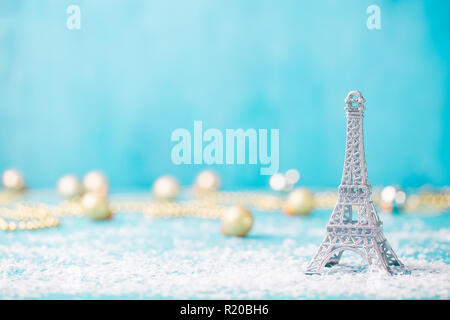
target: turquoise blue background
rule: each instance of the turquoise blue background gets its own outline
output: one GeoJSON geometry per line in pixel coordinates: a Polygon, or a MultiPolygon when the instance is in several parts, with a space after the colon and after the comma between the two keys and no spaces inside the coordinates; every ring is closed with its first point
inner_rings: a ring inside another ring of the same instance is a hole
{"type": "MultiPolygon", "coordinates": [[[[370,182],[375,185],[396,183],[410,188],[424,184],[445,185],[450,183],[449,122],[450,118],[449,75],[450,1],[361,1],[237,1],[194,0],[190,1],[100,1],[62,0],[47,1],[3,0],[0,4],[0,169],[15,167],[23,171],[32,187],[53,187],[59,176],[68,172],[83,174],[90,169],[103,169],[108,176],[113,187],[148,187],[157,176],[167,173],[177,175],[183,184],[189,184],[202,166],[174,166],[170,158],[170,133],[177,128],[193,129],[193,120],[202,120],[204,128],[280,128],[280,171],[295,167],[302,173],[302,184],[316,186],[337,186],[340,180],[344,154],[345,128],[344,98],[349,90],[360,89],[367,100],[365,121],[366,153],[370,182]],[[81,7],[81,30],[66,29],[67,8],[72,3],[81,7]],[[381,30],[368,30],[366,9],[371,3],[381,7],[381,30]]],[[[260,175],[258,166],[216,166],[216,170],[222,175],[225,188],[264,186],[269,177],[260,175]]]]}

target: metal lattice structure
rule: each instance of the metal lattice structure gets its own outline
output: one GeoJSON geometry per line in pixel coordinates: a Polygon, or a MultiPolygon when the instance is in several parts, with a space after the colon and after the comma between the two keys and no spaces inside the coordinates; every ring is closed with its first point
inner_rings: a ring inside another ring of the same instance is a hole
{"type": "Polygon", "coordinates": [[[371,269],[379,269],[384,270],[390,275],[408,272],[407,268],[401,263],[383,234],[382,224],[371,199],[371,187],[368,180],[364,151],[363,134],[363,117],[365,100],[359,91],[351,91],[345,100],[346,104],[347,120],[346,151],[342,181],[338,191],[338,200],[326,229],[326,236],[314,257],[307,268],[306,273],[311,274],[320,273],[324,267],[331,267],[339,263],[343,251],[350,250],[357,253],[366,261],[371,269]]]}

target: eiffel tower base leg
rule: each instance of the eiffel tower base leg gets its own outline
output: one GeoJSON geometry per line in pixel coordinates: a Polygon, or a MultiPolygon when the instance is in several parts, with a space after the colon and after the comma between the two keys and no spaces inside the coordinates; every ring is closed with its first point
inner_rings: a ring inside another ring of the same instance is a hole
{"type": "MultiPolygon", "coordinates": [[[[332,249],[332,245],[328,234],[320,246],[318,251],[309,264],[305,273],[308,274],[320,274],[322,270],[324,265],[323,261],[324,261],[325,257],[329,255],[332,249]]],[[[338,262],[338,258],[335,258],[333,262],[338,262]]]]}
{"type": "Polygon", "coordinates": [[[398,258],[393,250],[383,235],[379,235],[383,240],[372,245],[364,248],[365,250],[368,264],[371,270],[378,271],[376,270],[381,270],[385,271],[389,275],[411,274],[410,272],[403,264],[398,258]]]}
{"type": "Polygon", "coordinates": [[[309,264],[305,273],[308,274],[320,274],[326,267],[330,268],[338,264],[345,250],[349,250],[358,253],[365,261],[368,265],[370,270],[375,271],[383,271],[389,275],[410,274],[409,270],[402,264],[390,246],[386,239],[381,235],[378,236],[383,240],[380,242],[375,242],[370,245],[357,246],[343,245],[338,245],[332,241],[330,241],[333,235],[327,235],[327,236],[321,245],[317,253],[309,264]]]}

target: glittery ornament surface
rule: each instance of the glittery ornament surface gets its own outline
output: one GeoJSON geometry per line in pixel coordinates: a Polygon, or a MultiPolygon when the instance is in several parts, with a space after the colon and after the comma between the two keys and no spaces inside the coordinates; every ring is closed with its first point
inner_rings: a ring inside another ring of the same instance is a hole
{"type": "Polygon", "coordinates": [[[254,211],[254,226],[246,238],[229,238],[220,233],[220,220],[205,220],[192,218],[150,219],[137,214],[117,213],[112,220],[96,222],[78,218],[65,218],[59,228],[29,232],[1,232],[0,237],[0,299],[16,298],[149,299],[207,298],[230,299],[235,298],[252,299],[295,299],[326,298],[351,299],[355,298],[382,299],[448,299],[450,295],[450,222],[447,214],[424,217],[381,214],[385,232],[396,251],[411,271],[411,275],[387,276],[381,273],[370,273],[360,257],[350,252],[343,254],[341,266],[334,267],[321,275],[305,275],[304,270],[324,236],[330,210],[315,211],[308,217],[289,217],[280,212],[268,213],[254,211]]]}

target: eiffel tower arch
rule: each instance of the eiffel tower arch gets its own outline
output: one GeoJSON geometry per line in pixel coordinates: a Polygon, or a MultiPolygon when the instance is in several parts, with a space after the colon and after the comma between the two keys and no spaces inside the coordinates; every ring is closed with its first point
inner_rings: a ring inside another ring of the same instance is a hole
{"type": "Polygon", "coordinates": [[[351,91],[345,100],[346,105],[347,121],[346,147],[343,174],[338,191],[338,200],[326,228],[326,235],[316,254],[308,265],[306,273],[311,274],[320,273],[326,267],[331,267],[338,264],[344,251],[348,250],[359,254],[371,269],[383,270],[390,275],[409,272],[398,258],[383,234],[382,224],[371,199],[371,186],[368,180],[364,149],[363,129],[364,99],[359,91],[351,91]]]}

